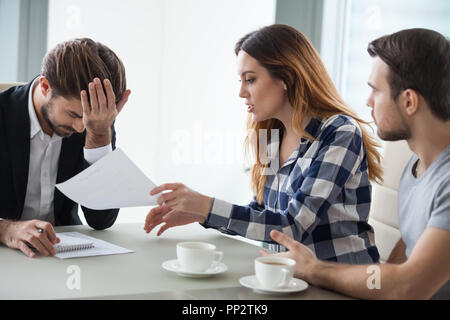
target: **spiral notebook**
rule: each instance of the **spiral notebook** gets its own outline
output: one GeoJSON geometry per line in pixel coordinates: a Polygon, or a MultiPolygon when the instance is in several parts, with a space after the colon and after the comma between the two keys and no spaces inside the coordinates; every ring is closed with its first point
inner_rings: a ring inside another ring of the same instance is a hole
{"type": "Polygon", "coordinates": [[[58,233],[57,236],[60,240],[60,242],[59,243],[54,245],[54,250],[55,248],[56,253],[60,253],[78,250],[84,250],[95,247],[93,241],[88,240],[66,235],[62,233],[58,233]]]}
{"type": "Polygon", "coordinates": [[[133,251],[93,237],[77,232],[66,232],[62,233],[56,233],[57,237],[61,240],[60,243],[53,245],[57,253],[55,256],[61,259],[106,255],[128,253],[132,253],[133,251]]]}

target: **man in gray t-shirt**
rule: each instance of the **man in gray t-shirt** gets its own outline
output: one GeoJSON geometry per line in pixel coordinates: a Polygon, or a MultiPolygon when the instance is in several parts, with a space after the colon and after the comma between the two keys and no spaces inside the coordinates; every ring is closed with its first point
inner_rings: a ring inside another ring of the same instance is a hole
{"type": "Polygon", "coordinates": [[[450,115],[450,41],[435,31],[423,29],[409,29],[379,38],[369,44],[368,52],[374,59],[368,85],[373,89],[366,104],[373,109],[372,114],[380,138],[387,141],[406,140],[414,154],[404,171],[398,190],[398,208],[401,236],[386,264],[372,265],[346,265],[318,260],[311,250],[302,244],[275,230],[270,233],[275,241],[288,248],[290,252],[278,254],[296,260],[295,276],[304,279],[314,285],[328,288],[354,297],[366,299],[450,299],[450,115]]]}
{"type": "Polygon", "coordinates": [[[443,151],[422,176],[416,178],[415,173],[416,165],[419,158],[415,155],[411,158],[404,171],[400,182],[398,198],[399,228],[401,232],[402,239],[406,246],[406,256],[409,257],[416,243],[427,227],[435,227],[450,230],[450,146],[443,151]]]}
{"type": "MultiPolygon", "coordinates": [[[[409,258],[416,244],[424,232],[428,227],[450,230],[450,146],[446,148],[421,176],[416,177],[416,173],[418,157],[415,155],[411,158],[404,171],[399,186],[398,201],[399,227],[401,232],[401,236],[406,248],[406,257],[409,258]]],[[[450,281],[441,288],[435,296],[435,298],[450,298],[450,281]]]]}

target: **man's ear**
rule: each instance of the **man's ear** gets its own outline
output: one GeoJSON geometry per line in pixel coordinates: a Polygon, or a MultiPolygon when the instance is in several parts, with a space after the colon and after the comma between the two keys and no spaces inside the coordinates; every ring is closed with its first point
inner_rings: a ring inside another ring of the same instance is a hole
{"type": "Polygon", "coordinates": [[[419,106],[419,95],[416,90],[411,89],[407,89],[402,93],[401,94],[401,103],[405,112],[408,116],[411,116],[418,112],[419,106]]]}
{"type": "Polygon", "coordinates": [[[45,76],[40,76],[39,80],[41,92],[44,97],[49,98],[51,97],[51,88],[50,84],[48,80],[45,76]]]}

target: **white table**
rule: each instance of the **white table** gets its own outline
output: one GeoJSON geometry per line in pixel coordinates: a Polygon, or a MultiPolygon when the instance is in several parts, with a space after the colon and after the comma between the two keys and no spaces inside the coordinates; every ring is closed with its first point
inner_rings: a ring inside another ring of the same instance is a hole
{"type": "Polygon", "coordinates": [[[107,230],[97,231],[85,226],[56,227],[56,232],[77,231],[135,251],[135,253],[60,260],[55,257],[46,257],[38,255],[32,260],[19,251],[0,246],[0,299],[188,299],[252,299],[350,299],[345,296],[326,290],[311,286],[305,291],[288,295],[264,295],[239,285],[239,279],[244,276],[254,274],[254,259],[259,256],[259,247],[223,235],[218,231],[204,228],[195,224],[169,229],[160,237],[156,237],[156,229],[150,234],[146,234],[143,229],[143,224],[117,224],[107,230]],[[162,269],[161,264],[165,261],[176,258],[176,243],[187,240],[206,241],[215,244],[219,250],[224,252],[223,262],[228,266],[227,272],[207,278],[198,279],[182,277],[162,269]],[[73,265],[80,267],[81,289],[69,289],[66,283],[72,274],[67,273],[68,267],[73,265]]]}

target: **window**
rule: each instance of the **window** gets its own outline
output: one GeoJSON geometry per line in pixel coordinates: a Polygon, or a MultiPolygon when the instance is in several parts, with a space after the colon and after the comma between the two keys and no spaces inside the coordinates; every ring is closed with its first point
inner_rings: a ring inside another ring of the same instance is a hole
{"type": "Polygon", "coordinates": [[[365,104],[370,92],[367,82],[371,68],[372,60],[367,51],[368,43],[381,36],[410,28],[425,28],[434,30],[441,33],[446,37],[450,37],[450,0],[435,0],[431,1],[415,0],[353,0],[345,1],[347,6],[345,12],[346,21],[344,34],[346,46],[341,52],[342,56],[342,72],[341,77],[342,81],[339,89],[344,98],[359,114],[363,119],[371,121],[370,110],[365,104]]]}

